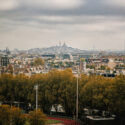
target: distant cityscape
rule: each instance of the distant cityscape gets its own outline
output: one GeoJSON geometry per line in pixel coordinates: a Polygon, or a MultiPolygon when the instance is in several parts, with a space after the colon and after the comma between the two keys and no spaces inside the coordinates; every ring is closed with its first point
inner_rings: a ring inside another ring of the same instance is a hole
{"type": "Polygon", "coordinates": [[[28,76],[31,76],[32,74],[47,73],[51,70],[54,69],[63,70],[67,68],[71,68],[74,75],[78,74],[77,73],[78,67],[80,72],[89,75],[93,74],[98,75],[102,75],[106,77],[113,77],[117,75],[124,74],[125,76],[125,52],[123,51],[89,51],[81,50],[76,48],[68,47],[65,43],[62,45],[54,46],[47,48],[35,48],[27,50],[20,50],[16,49],[12,51],[11,51],[7,48],[4,50],[0,50],[0,74],[5,73],[11,73],[14,75],[20,74],[24,74],[28,76]],[[32,65],[34,64],[34,60],[38,58],[40,58],[44,61],[44,65],[32,65]]]}

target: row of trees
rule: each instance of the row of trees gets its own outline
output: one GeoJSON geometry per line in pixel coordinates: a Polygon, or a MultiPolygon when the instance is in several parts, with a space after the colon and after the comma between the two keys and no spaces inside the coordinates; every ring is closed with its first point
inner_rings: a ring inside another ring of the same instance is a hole
{"type": "MultiPolygon", "coordinates": [[[[21,102],[25,104],[25,106],[29,106],[29,102],[34,108],[35,106],[35,92],[34,87],[37,83],[39,86],[39,106],[45,113],[49,112],[52,105],[57,104],[61,104],[66,112],[67,115],[71,115],[75,114],[76,96],[76,81],[77,81],[76,77],[72,74],[72,70],[71,69],[67,69],[63,71],[53,70],[46,74],[39,74],[33,75],[30,77],[28,77],[24,75],[19,75],[15,76],[8,74],[4,74],[0,76],[0,101],[5,102],[13,103],[15,101],[21,102]]],[[[114,78],[107,78],[100,76],[87,76],[82,74],[79,78],[79,113],[82,112],[82,111],[84,107],[95,108],[109,111],[121,117],[121,116],[125,116],[125,76],[118,76],[114,78]]]]}

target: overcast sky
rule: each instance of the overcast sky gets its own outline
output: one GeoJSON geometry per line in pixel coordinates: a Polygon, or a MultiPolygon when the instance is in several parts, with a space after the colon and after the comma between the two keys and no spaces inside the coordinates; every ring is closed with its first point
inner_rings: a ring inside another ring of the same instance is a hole
{"type": "Polygon", "coordinates": [[[0,0],[0,49],[5,49],[7,46],[11,49],[17,48],[20,49],[26,49],[39,47],[40,48],[47,47],[55,45],[59,45],[59,42],[63,43],[64,42],[69,46],[81,49],[89,50],[94,48],[100,50],[123,50],[125,41],[125,0],[0,0]]]}

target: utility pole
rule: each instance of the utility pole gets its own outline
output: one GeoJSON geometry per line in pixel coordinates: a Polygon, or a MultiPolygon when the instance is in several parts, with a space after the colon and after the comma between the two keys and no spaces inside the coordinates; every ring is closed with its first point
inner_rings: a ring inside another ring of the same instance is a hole
{"type": "Polygon", "coordinates": [[[79,76],[79,65],[78,68],[77,77],[77,81],[76,94],[76,120],[78,120],[78,88],[79,76]]]}
{"type": "Polygon", "coordinates": [[[38,85],[39,84],[35,85],[36,95],[36,111],[38,108],[38,85]]]}

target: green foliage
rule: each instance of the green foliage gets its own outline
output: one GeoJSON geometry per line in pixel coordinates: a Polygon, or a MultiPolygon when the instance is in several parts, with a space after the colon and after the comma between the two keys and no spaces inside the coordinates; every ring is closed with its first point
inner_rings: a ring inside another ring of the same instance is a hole
{"type": "Polygon", "coordinates": [[[86,65],[86,67],[91,69],[95,69],[95,65],[86,65]]]}
{"type": "Polygon", "coordinates": [[[102,65],[100,66],[100,70],[105,70],[106,68],[106,66],[102,65]]]}
{"type": "Polygon", "coordinates": [[[49,119],[46,121],[46,125],[54,124],[61,123],[62,123],[62,121],[50,119],[49,119]]]}
{"type": "Polygon", "coordinates": [[[44,125],[46,122],[47,118],[46,117],[40,109],[39,108],[36,112],[36,110],[29,112],[29,116],[28,117],[30,125],[44,125]]]}

